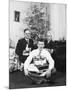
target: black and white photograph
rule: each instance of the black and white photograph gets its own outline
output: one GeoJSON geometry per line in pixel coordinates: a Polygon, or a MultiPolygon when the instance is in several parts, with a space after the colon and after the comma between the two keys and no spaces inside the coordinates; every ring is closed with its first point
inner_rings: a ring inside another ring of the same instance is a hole
{"type": "Polygon", "coordinates": [[[9,89],[17,89],[28,88],[45,87],[66,86],[66,18],[67,20],[66,13],[67,6],[66,4],[54,3],[37,2],[29,1],[23,1],[9,0],[9,89]]]}

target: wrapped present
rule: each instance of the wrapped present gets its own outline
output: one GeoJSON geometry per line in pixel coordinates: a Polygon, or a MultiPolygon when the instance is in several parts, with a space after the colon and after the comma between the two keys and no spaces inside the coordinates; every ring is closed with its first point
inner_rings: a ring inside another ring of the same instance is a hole
{"type": "Polygon", "coordinates": [[[17,59],[15,57],[15,50],[16,49],[10,48],[10,52],[9,56],[10,54],[9,59],[9,71],[11,72],[17,70],[18,66],[17,59]]]}

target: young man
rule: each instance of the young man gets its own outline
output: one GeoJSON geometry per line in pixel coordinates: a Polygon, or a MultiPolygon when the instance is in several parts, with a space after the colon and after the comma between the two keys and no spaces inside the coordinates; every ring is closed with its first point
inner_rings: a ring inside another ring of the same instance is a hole
{"type": "Polygon", "coordinates": [[[24,71],[25,75],[32,79],[34,81],[39,84],[43,81],[48,81],[51,76],[52,73],[54,69],[54,61],[51,56],[49,52],[45,49],[44,48],[44,40],[43,39],[39,39],[37,44],[38,48],[34,50],[33,50],[27,58],[24,64],[24,71]]]}
{"type": "Polygon", "coordinates": [[[15,52],[16,52],[16,53],[19,58],[19,63],[22,67],[20,68],[22,68],[24,63],[26,59],[29,55],[30,52],[33,48],[33,41],[34,40],[30,39],[30,32],[28,28],[24,30],[24,38],[23,38],[19,40],[18,41],[15,52]]]}

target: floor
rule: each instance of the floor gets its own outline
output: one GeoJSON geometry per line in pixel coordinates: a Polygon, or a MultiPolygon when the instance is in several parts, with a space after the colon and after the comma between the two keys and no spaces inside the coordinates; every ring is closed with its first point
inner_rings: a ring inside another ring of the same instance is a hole
{"type": "Polygon", "coordinates": [[[32,84],[32,81],[24,76],[24,73],[20,71],[14,71],[16,72],[9,73],[9,88],[12,89],[24,88],[28,88],[39,87],[47,87],[52,86],[50,87],[55,86],[65,86],[66,84],[66,77],[65,73],[57,72],[54,78],[55,78],[54,83],[44,83],[40,85],[38,85],[32,84]]]}

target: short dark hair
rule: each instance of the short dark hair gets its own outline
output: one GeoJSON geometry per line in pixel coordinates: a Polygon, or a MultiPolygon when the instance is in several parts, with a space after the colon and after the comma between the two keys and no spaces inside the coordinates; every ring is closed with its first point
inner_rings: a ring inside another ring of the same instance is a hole
{"type": "Polygon", "coordinates": [[[24,33],[27,31],[29,31],[29,28],[25,28],[27,29],[24,29],[24,33]]]}
{"type": "Polygon", "coordinates": [[[39,38],[38,41],[39,42],[40,41],[41,42],[45,42],[43,38],[39,38]]]}

